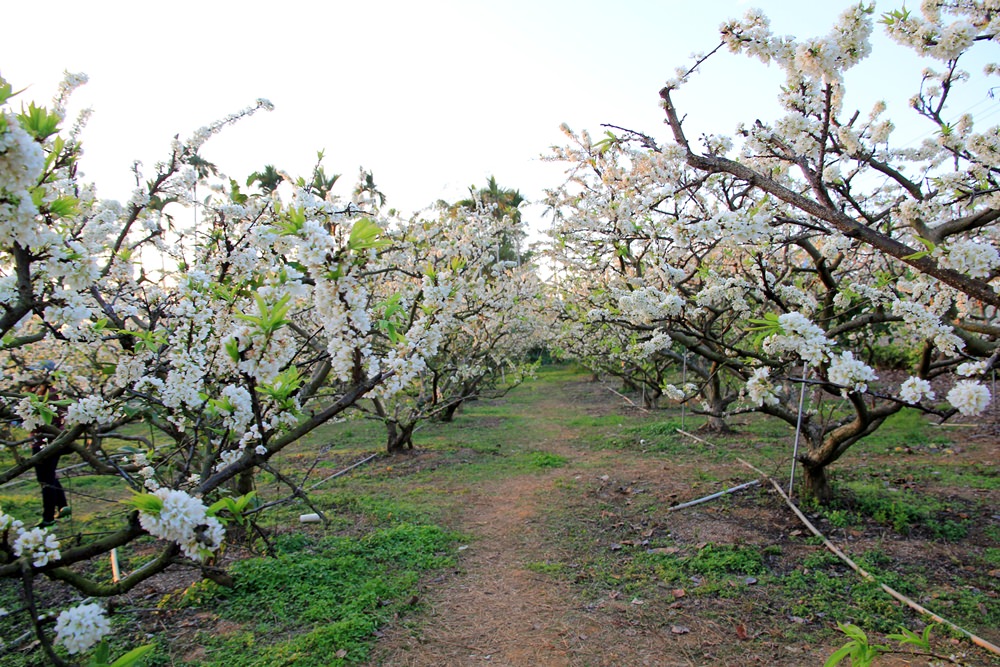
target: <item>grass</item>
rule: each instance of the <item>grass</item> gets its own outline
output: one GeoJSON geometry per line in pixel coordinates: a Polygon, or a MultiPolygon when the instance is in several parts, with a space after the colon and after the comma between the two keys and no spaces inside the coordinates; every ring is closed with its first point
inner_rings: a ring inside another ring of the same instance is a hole
{"type": "Polygon", "coordinates": [[[231,629],[223,635],[207,630],[198,638],[206,653],[220,656],[206,659],[199,664],[223,667],[251,667],[294,663],[303,667],[358,664],[366,660],[376,630],[390,618],[417,605],[417,584],[424,573],[454,564],[456,536],[436,526],[401,523],[354,538],[335,535],[318,537],[291,535],[277,541],[278,556],[240,560],[231,569],[236,585],[228,590],[207,581],[181,599],[179,604],[213,608],[218,619],[231,629]]]}
{"type": "MultiPolygon", "coordinates": [[[[736,494],[668,515],[668,505],[715,491],[753,477],[735,461],[740,456],[765,469],[786,471],[793,433],[786,424],[754,415],[739,416],[733,435],[704,435],[705,444],[677,433],[682,417],[676,407],[646,413],[616,410],[592,397],[586,406],[568,398],[560,410],[539,413],[538,402],[558,394],[563,383],[584,381],[587,376],[569,366],[546,366],[537,378],[497,400],[467,403],[451,424],[429,423],[415,434],[416,454],[379,458],[309,492],[330,523],[300,526],[297,515],[310,510],[300,502],[274,508],[261,518],[278,556],[252,555],[233,564],[236,587],[227,590],[205,580],[160,600],[144,600],[140,607],[159,607],[152,612],[123,610],[112,619],[120,628],[113,655],[145,640],[144,629],[196,617],[183,642],[161,639],[149,665],[257,666],[262,665],[357,665],[368,660],[378,629],[397,617],[421,620],[420,582],[457,563],[459,538],[452,527],[483,484],[521,475],[553,480],[538,521],[547,542],[520,565],[537,576],[561,579],[581,601],[607,601],[620,594],[629,613],[640,613],[629,601],[641,599],[645,622],[659,629],[678,613],[673,605],[683,602],[687,613],[729,628],[734,617],[768,631],[763,636],[792,645],[842,645],[835,622],[852,622],[873,633],[914,626],[915,616],[890,600],[879,588],[862,580],[806,535],[792,536],[787,510],[763,490],[736,494]],[[592,456],[587,463],[547,449],[545,443],[558,435],[592,456]],[[628,477],[633,469],[661,471],[658,486],[628,477]],[[707,532],[708,524],[739,525],[740,536],[707,532]],[[693,539],[678,528],[685,520],[693,526],[693,539]]],[[[994,571],[1000,569],[1000,528],[990,517],[1000,474],[993,465],[970,463],[950,451],[949,432],[929,425],[918,414],[903,412],[847,454],[832,470],[837,500],[829,506],[804,504],[804,509],[837,540],[855,539],[851,555],[885,582],[971,629],[1000,627],[994,571]]],[[[307,485],[384,447],[384,432],[378,423],[353,419],[325,426],[277,460],[282,472],[307,485]]],[[[18,514],[40,511],[34,479],[29,483],[0,490],[0,507],[18,514]]],[[[143,563],[148,543],[119,551],[123,568],[129,572],[143,563]]],[[[108,489],[100,478],[70,479],[75,491],[101,497],[108,489]]],[[[37,653],[11,653],[0,657],[5,667],[36,664],[37,653]]],[[[0,587],[0,608],[16,610],[21,606],[14,586],[0,587]]],[[[275,499],[287,491],[263,476],[258,487],[263,500],[275,499]]],[[[17,636],[19,625],[0,618],[0,636],[17,636]]],[[[693,433],[703,421],[687,413],[683,429],[693,433]]],[[[93,566],[105,577],[108,564],[93,566]]]]}
{"type": "MultiPolygon", "coordinates": [[[[911,614],[883,592],[877,583],[861,579],[834,555],[824,551],[818,551],[802,561],[801,567],[786,574],[778,584],[787,600],[785,610],[788,614],[811,621],[834,620],[845,623],[853,623],[865,629],[885,633],[894,631],[912,621],[911,614]]],[[[863,567],[877,574],[880,580],[906,595],[917,595],[923,582],[910,577],[905,579],[884,568],[892,564],[885,562],[885,556],[878,551],[859,554],[855,560],[863,567]]]]}
{"type": "Polygon", "coordinates": [[[956,542],[966,538],[971,527],[971,520],[966,512],[969,508],[957,500],[943,500],[935,496],[906,489],[898,489],[866,478],[862,480],[845,481],[841,484],[839,496],[830,505],[822,506],[813,503],[808,506],[827,520],[832,525],[839,528],[864,526],[873,522],[905,536],[915,532],[937,540],[956,542]]]}
{"type": "Polygon", "coordinates": [[[938,428],[931,426],[925,416],[919,411],[909,408],[904,409],[890,416],[879,430],[863,439],[859,447],[869,449],[882,449],[894,451],[898,448],[942,448],[951,444],[951,440],[947,433],[938,428]]]}

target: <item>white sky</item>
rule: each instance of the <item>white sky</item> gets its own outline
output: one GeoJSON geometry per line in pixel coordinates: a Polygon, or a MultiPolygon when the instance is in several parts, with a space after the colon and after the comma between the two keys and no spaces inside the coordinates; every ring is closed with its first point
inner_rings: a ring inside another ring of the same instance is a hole
{"type": "MultiPolygon", "coordinates": [[[[16,89],[30,86],[20,99],[48,103],[64,70],[86,72],[91,82],[77,92],[73,108],[92,107],[95,113],[85,132],[83,172],[104,197],[125,199],[132,187],[130,165],[139,158],[149,171],[166,154],[172,135],[190,136],[194,130],[264,97],[277,108],[244,121],[210,141],[201,154],[242,183],[249,173],[271,163],[295,175],[308,175],[318,149],[325,149],[327,172],[344,174],[336,190],[349,196],[360,165],[371,170],[389,205],[409,214],[442,198],[455,201],[494,174],[502,186],[519,189],[531,201],[560,182],[561,169],[538,159],[551,145],[563,142],[559,123],[600,134],[600,123],[611,123],[666,137],[657,91],[693,51],[708,51],[718,43],[717,25],[755,5],[766,11],[776,32],[804,37],[825,34],[848,1],[804,2],[789,0],[515,0],[497,1],[285,0],[227,2],[179,0],[173,2],[48,0],[41,9],[29,2],[10,3],[3,11],[4,36],[0,43],[0,72],[16,89]]],[[[745,58],[720,53],[676,100],[688,117],[690,137],[702,131],[730,134],[738,120],[773,119],[778,72],[745,58]]],[[[877,97],[896,94],[901,103],[918,88],[919,69],[907,68],[902,78],[894,70],[908,53],[880,38],[874,55],[854,75],[864,86],[855,103],[866,114],[877,97]]],[[[902,4],[880,1],[877,14],[902,4]]]]}

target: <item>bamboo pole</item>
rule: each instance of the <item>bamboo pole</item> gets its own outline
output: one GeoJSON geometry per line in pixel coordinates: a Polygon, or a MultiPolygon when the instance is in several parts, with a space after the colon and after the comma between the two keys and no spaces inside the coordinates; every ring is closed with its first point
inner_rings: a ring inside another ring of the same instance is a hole
{"type": "Polygon", "coordinates": [[[379,454],[377,453],[371,455],[356,463],[315,483],[305,490],[309,491],[313,490],[324,483],[330,480],[343,475],[350,471],[379,456],[379,454]]]}
{"type": "Polygon", "coordinates": [[[711,447],[715,447],[715,445],[703,439],[679,428],[674,430],[678,431],[677,432],[703,444],[707,445],[711,447]]]}

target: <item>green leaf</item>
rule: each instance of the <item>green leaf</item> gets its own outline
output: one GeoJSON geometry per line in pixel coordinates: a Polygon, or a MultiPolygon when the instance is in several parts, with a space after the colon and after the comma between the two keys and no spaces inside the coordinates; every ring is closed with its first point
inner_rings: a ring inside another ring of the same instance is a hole
{"type": "Polygon", "coordinates": [[[65,218],[78,214],[78,208],[79,200],[70,196],[62,196],[57,199],[48,205],[48,210],[54,215],[59,218],[65,218]]]}
{"type": "Polygon", "coordinates": [[[144,513],[154,515],[159,515],[163,508],[163,501],[158,497],[149,493],[137,493],[131,498],[122,502],[133,507],[144,513]]]}
{"type": "Polygon", "coordinates": [[[37,141],[43,141],[58,131],[58,124],[61,120],[57,113],[51,113],[43,107],[37,107],[33,102],[29,104],[27,111],[22,107],[22,111],[18,116],[18,120],[23,129],[37,141]]]}
{"type": "Polygon", "coordinates": [[[848,624],[838,623],[838,626],[843,633],[855,640],[864,645],[868,645],[868,638],[865,632],[858,626],[854,624],[848,624]]]}
{"type": "MultiPolygon", "coordinates": [[[[280,234],[286,236],[293,236],[299,234],[304,227],[307,220],[304,207],[290,207],[284,215],[284,222],[278,226],[280,234]]],[[[280,214],[280,206],[276,205],[276,214],[280,214]]]]}
{"type": "Polygon", "coordinates": [[[618,138],[610,131],[606,131],[605,134],[606,138],[593,144],[593,148],[596,149],[599,154],[603,154],[618,142],[618,138]]]}
{"type": "Polygon", "coordinates": [[[110,667],[129,667],[136,664],[148,654],[154,650],[155,644],[148,644],[133,649],[120,657],[111,664],[110,667]]]}
{"type": "Polygon", "coordinates": [[[902,258],[905,260],[916,260],[927,256],[931,254],[935,251],[936,247],[934,243],[927,239],[917,236],[916,240],[925,246],[926,250],[917,252],[902,258]]]}
{"type": "Polygon", "coordinates": [[[106,640],[101,640],[97,646],[91,661],[91,665],[106,665],[110,656],[110,648],[108,645],[106,640]]]}
{"type": "Polygon", "coordinates": [[[207,508],[206,513],[209,516],[216,516],[221,510],[227,510],[231,513],[235,513],[236,507],[236,503],[229,497],[223,497],[207,508]]]}
{"type": "Polygon", "coordinates": [[[234,363],[239,363],[241,354],[239,348],[239,342],[235,337],[226,341],[225,346],[226,352],[234,363]]]}
{"type": "Polygon", "coordinates": [[[355,252],[372,248],[380,248],[389,245],[389,241],[379,238],[383,233],[380,227],[368,218],[366,217],[358,219],[353,226],[348,241],[348,247],[355,252]]]}
{"type": "MultiPolygon", "coordinates": [[[[24,91],[24,89],[14,92],[11,85],[4,79],[0,76],[0,104],[4,104],[8,100],[24,91]]],[[[0,130],[4,130],[6,128],[0,128],[0,130]]],[[[0,120],[2,120],[1,116],[0,120]]]]}
{"type": "Polygon", "coordinates": [[[219,512],[225,510],[241,525],[245,525],[246,520],[242,513],[250,503],[256,498],[256,491],[252,491],[235,500],[230,497],[224,497],[212,504],[206,511],[207,515],[212,516],[216,516],[219,512]]]}
{"type": "Polygon", "coordinates": [[[935,624],[930,624],[924,628],[923,635],[919,635],[914,632],[902,627],[900,629],[900,633],[886,635],[886,638],[898,642],[903,645],[910,644],[926,650],[930,649],[930,633],[935,624]]]}
{"type": "Polygon", "coordinates": [[[230,178],[230,200],[237,204],[243,204],[250,198],[242,193],[241,193],[239,184],[234,180],[230,178]]]}
{"type": "Polygon", "coordinates": [[[754,345],[758,344],[764,339],[772,335],[782,334],[783,330],[780,324],[777,314],[769,312],[765,314],[762,319],[750,319],[749,323],[754,326],[749,326],[749,331],[754,331],[759,332],[754,339],[754,345]]]}
{"type": "Polygon", "coordinates": [[[824,664],[824,667],[834,667],[846,658],[850,656],[855,647],[855,642],[852,641],[842,647],[830,656],[824,664]]]}
{"type": "Polygon", "coordinates": [[[235,314],[237,318],[256,325],[261,334],[270,335],[289,322],[285,317],[291,307],[290,303],[291,295],[287,294],[271,307],[258,292],[253,295],[260,315],[235,314]]]}
{"type": "Polygon", "coordinates": [[[257,385],[256,390],[282,405],[291,406],[289,399],[301,386],[304,382],[304,378],[296,366],[291,366],[279,374],[271,383],[265,384],[262,383],[257,385]]]}

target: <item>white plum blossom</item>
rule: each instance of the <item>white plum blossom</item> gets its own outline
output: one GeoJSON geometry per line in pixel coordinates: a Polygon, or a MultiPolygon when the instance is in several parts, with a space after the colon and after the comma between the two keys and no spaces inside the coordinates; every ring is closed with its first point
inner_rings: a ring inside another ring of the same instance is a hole
{"type": "Polygon", "coordinates": [[[972,377],[980,375],[985,372],[988,362],[986,359],[978,362],[966,362],[959,365],[956,369],[956,374],[965,377],[972,377]]]}
{"type": "Polygon", "coordinates": [[[5,113],[4,118],[6,129],[0,136],[0,191],[30,198],[26,190],[36,183],[44,167],[45,158],[42,147],[22,128],[16,117],[5,113]]]}
{"type": "Polygon", "coordinates": [[[989,389],[978,382],[970,380],[963,380],[956,383],[954,387],[947,393],[947,401],[965,416],[975,416],[984,412],[989,405],[991,398],[989,389]]]}
{"type": "Polygon", "coordinates": [[[781,354],[785,352],[792,352],[811,365],[818,365],[827,357],[833,344],[825,335],[822,329],[802,314],[797,312],[784,313],[777,318],[783,334],[773,334],[763,341],[763,349],[770,354],[781,354]]]}
{"type": "Polygon", "coordinates": [[[224,536],[224,529],[218,519],[207,515],[207,508],[200,499],[194,497],[181,490],[161,488],[151,494],[162,500],[162,507],[158,513],[140,512],[139,518],[141,527],[153,536],[177,543],[185,555],[191,559],[201,561],[204,557],[204,551],[213,552],[218,549],[224,536]]]}
{"type": "Polygon", "coordinates": [[[16,534],[20,532],[23,526],[23,522],[0,510],[0,532],[11,530],[16,534]]]}
{"type": "Polygon", "coordinates": [[[70,405],[67,411],[66,419],[68,424],[106,424],[114,421],[116,414],[116,409],[99,395],[90,395],[82,397],[70,405]]]}
{"type": "Polygon", "coordinates": [[[615,295],[618,299],[618,303],[623,315],[637,324],[645,324],[675,316],[680,313],[684,300],[676,294],[669,294],[652,287],[647,286],[630,291],[616,291],[615,295]]]}
{"type": "Polygon", "coordinates": [[[111,632],[111,626],[103,608],[97,602],[79,605],[61,612],[57,618],[55,627],[56,637],[56,643],[61,645],[71,654],[77,654],[88,650],[111,632]]]}
{"type": "Polygon", "coordinates": [[[765,405],[776,405],[781,401],[775,394],[774,386],[769,377],[770,369],[766,367],[755,368],[746,384],[745,391],[747,397],[751,403],[759,407],[765,405]]]}
{"type": "Polygon", "coordinates": [[[19,401],[14,407],[14,411],[21,421],[21,425],[23,429],[30,432],[35,430],[44,423],[35,403],[30,397],[25,397],[19,401]]]}
{"type": "Polygon", "coordinates": [[[935,397],[935,393],[932,389],[930,381],[920,378],[912,376],[902,383],[899,394],[901,399],[908,403],[914,404],[919,403],[922,399],[933,400],[935,397]]]}
{"type": "Polygon", "coordinates": [[[669,384],[662,387],[663,395],[670,400],[677,401],[683,401],[697,395],[698,387],[692,383],[687,383],[679,387],[669,384]]]}
{"type": "Polygon", "coordinates": [[[1000,253],[992,244],[966,239],[953,241],[949,246],[946,257],[946,264],[955,270],[975,278],[987,278],[1000,266],[1000,253]]]}
{"type": "Polygon", "coordinates": [[[225,405],[232,408],[223,410],[225,415],[224,422],[225,426],[234,431],[244,432],[253,417],[253,411],[252,400],[249,392],[246,388],[236,385],[227,385],[222,390],[222,395],[225,400],[225,405]]]}
{"type": "Polygon", "coordinates": [[[955,334],[952,327],[941,322],[941,319],[932,312],[924,305],[910,301],[896,300],[892,304],[892,313],[903,318],[915,337],[925,340],[932,340],[944,354],[952,354],[964,348],[964,341],[955,334]]]}
{"type": "Polygon", "coordinates": [[[43,567],[51,561],[56,561],[60,559],[60,544],[57,538],[47,528],[38,527],[28,530],[22,530],[13,544],[14,554],[19,557],[27,555],[31,555],[33,566],[38,567],[43,567]]]}
{"type": "Polygon", "coordinates": [[[872,368],[859,359],[855,358],[853,352],[845,351],[841,355],[833,356],[829,364],[828,377],[830,381],[845,388],[841,390],[844,396],[852,392],[865,392],[868,387],[868,382],[876,380],[877,376],[872,368]]]}
{"type": "Polygon", "coordinates": [[[236,462],[243,456],[243,450],[239,449],[233,449],[220,452],[219,459],[214,468],[217,471],[222,470],[236,462]]]}
{"type": "Polygon", "coordinates": [[[144,480],[143,484],[145,488],[151,491],[155,491],[161,487],[156,477],[156,471],[152,466],[146,465],[138,471],[139,474],[144,480]]]}

